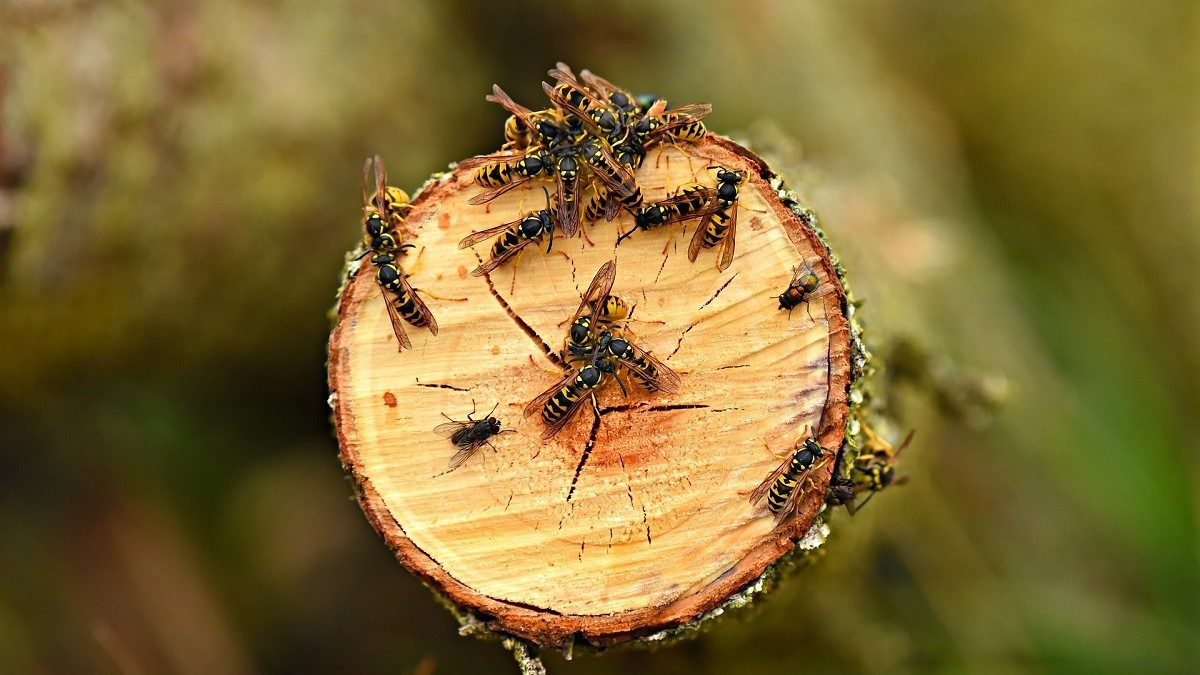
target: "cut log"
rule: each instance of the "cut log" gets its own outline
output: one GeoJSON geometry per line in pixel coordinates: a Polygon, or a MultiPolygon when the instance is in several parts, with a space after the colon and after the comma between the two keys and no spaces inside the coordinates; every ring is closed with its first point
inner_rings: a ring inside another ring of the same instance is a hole
{"type": "Polygon", "coordinates": [[[518,189],[482,207],[466,201],[482,191],[465,169],[432,180],[413,200],[407,242],[417,245],[401,260],[441,326],[438,335],[406,325],[414,347],[400,354],[370,263],[352,269],[342,291],[329,350],[331,399],[342,460],[354,479],[363,510],[405,567],[489,629],[544,645],[561,646],[578,639],[605,646],[681,625],[717,607],[794,548],[821,509],[832,466],[831,455],[814,470],[794,516],[779,521],[764,502],[751,505],[747,495],[783,462],[810,426],[824,448],[838,449],[846,432],[852,342],[843,292],[827,249],[809,223],[781,200],[762,161],[727,139],[713,136],[701,143],[652,151],[637,175],[649,203],[690,182],[713,183],[712,164],[749,172],[741,191],[735,259],[722,273],[711,248],[689,263],[686,249],[696,223],[636,232],[616,246],[618,235],[634,226],[630,215],[584,227],[591,241],[556,239],[552,253],[534,246],[484,279],[468,273],[489,256],[490,242],[460,251],[462,237],[545,206],[540,183],[518,189]],[[612,259],[618,268],[612,292],[637,306],[631,328],[639,344],[679,373],[683,385],[675,394],[647,394],[633,384],[627,398],[612,381],[598,389],[599,418],[589,402],[556,436],[544,441],[541,416],[524,417],[521,410],[565,373],[555,359],[582,294],[598,268],[612,259]],[[496,436],[457,470],[446,471],[454,446],[432,429],[449,418],[485,415],[491,408],[509,433],[496,436]],[[779,309],[777,298],[802,263],[812,265],[822,285],[819,297],[789,313],[779,309]]]}

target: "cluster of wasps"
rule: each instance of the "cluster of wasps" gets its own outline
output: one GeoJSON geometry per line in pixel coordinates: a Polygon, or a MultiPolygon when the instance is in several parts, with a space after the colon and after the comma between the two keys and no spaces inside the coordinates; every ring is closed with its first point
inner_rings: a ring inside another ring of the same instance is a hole
{"type": "Polygon", "coordinates": [[[541,83],[552,107],[535,111],[518,104],[496,84],[486,100],[500,104],[510,114],[504,126],[505,142],[499,154],[477,156],[460,163],[461,168],[474,169],[474,182],[489,189],[469,200],[474,205],[485,204],[514,189],[535,180],[554,181],[555,191],[545,190],[545,208],[531,212],[514,221],[472,233],[459,243],[464,250],[494,237],[489,258],[471,273],[483,277],[531,245],[547,242],[546,252],[551,251],[556,230],[568,239],[581,232],[583,222],[612,221],[623,210],[633,215],[636,227],[618,237],[618,243],[636,231],[701,219],[689,247],[689,259],[694,262],[703,248],[716,248],[719,271],[727,268],[733,259],[739,186],[745,182],[747,173],[714,166],[716,184],[690,183],[663,200],[647,204],[635,175],[653,146],[703,140],[708,132],[702,121],[713,109],[709,103],[696,103],[673,108],[665,100],[652,95],[636,96],[586,69],[577,77],[567,64],[561,63],[547,73],[557,84],[541,83]]]}
{"type": "Polygon", "coordinates": [[[564,428],[586,399],[592,402],[594,410],[599,414],[595,397],[596,390],[610,380],[615,381],[623,393],[628,395],[629,388],[621,378],[622,371],[645,392],[675,393],[680,388],[681,380],[677,374],[649,352],[634,343],[634,336],[628,325],[633,310],[623,299],[610,293],[616,278],[616,262],[611,260],[600,267],[582,298],[581,304],[572,317],[564,343],[565,362],[582,364],[529,403],[524,410],[525,418],[539,412],[547,428],[542,435],[543,440],[550,438],[564,428]]]}
{"type": "Polygon", "coordinates": [[[834,456],[831,482],[826,493],[826,502],[833,506],[844,506],[852,515],[865,506],[876,493],[890,486],[904,484],[908,477],[896,474],[896,465],[899,457],[912,440],[913,432],[909,433],[897,448],[889,443],[864,424],[862,428],[865,439],[860,453],[848,467],[843,467],[844,445],[836,454],[824,448],[808,430],[785,459],[750,495],[750,505],[756,505],[766,497],[767,508],[781,521],[797,513],[798,499],[804,492],[804,487],[811,487],[810,475],[834,456]]]}
{"type": "MultiPolygon", "coordinates": [[[[519,105],[497,85],[489,98],[511,113],[504,126],[503,154],[474,157],[460,165],[474,171],[474,181],[488,190],[472,198],[470,204],[481,205],[534,180],[554,180],[555,193],[544,188],[545,207],[512,221],[470,234],[458,244],[463,250],[495,237],[489,256],[471,274],[484,277],[532,245],[547,241],[547,253],[552,249],[556,229],[569,239],[580,232],[582,221],[612,220],[623,210],[633,215],[634,228],[617,237],[618,244],[633,233],[699,219],[687,250],[693,263],[704,248],[716,249],[718,270],[725,270],[733,260],[740,186],[746,181],[746,173],[713,165],[714,184],[686,183],[661,201],[646,204],[634,175],[652,146],[702,140],[708,133],[701,120],[711,112],[710,104],[692,104],[673,109],[664,100],[652,95],[635,96],[585,69],[578,78],[562,62],[548,72],[557,85],[542,84],[553,106],[536,112],[519,105]]],[[[609,261],[599,268],[570,321],[560,360],[573,368],[524,408],[525,418],[539,413],[545,425],[543,441],[563,430],[587,400],[599,416],[596,392],[612,381],[627,395],[633,384],[647,392],[675,393],[681,386],[680,376],[635,341],[631,306],[612,292],[616,277],[616,261],[609,261]]],[[[406,192],[388,184],[383,161],[377,156],[364,162],[362,183],[364,243],[400,351],[412,348],[404,323],[438,334],[438,324],[398,261],[412,245],[403,242],[405,218],[411,208],[406,192]]],[[[867,441],[850,467],[842,467],[842,452],[837,453],[827,500],[856,512],[878,491],[904,481],[895,474],[896,460],[911,439],[911,435],[896,449],[864,426],[867,441]]],[[[834,455],[807,432],[788,456],[749,496],[752,506],[762,502],[781,520],[793,514],[811,474],[834,455]]],[[[476,420],[474,408],[464,421],[450,418],[433,431],[449,438],[455,449],[448,471],[459,467],[503,430],[493,410],[476,420]]],[[[777,297],[779,310],[791,311],[821,295],[820,280],[811,265],[798,266],[787,288],[777,297]]]]}

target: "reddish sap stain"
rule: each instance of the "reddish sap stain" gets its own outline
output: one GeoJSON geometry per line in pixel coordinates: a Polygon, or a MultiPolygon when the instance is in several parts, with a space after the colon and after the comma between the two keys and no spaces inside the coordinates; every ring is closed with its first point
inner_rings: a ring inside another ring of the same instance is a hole
{"type": "Polygon", "coordinates": [[[444,213],[439,217],[438,226],[439,229],[448,230],[450,227],[450,216],[448,213],[444,213]]]}
{"type": "Polygon", "coordinates": [[[385,405],[394,409],[397,405],[397,401],[395,395],[390,391],[384,393],[383,397],[385,405]]]}

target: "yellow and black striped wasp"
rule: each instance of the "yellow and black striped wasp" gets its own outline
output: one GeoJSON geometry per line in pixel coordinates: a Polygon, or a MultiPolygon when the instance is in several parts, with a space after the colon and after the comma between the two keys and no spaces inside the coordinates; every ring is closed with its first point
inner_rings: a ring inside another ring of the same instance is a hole
{"type": "Polygon", "coordinates": [[[911,443],[915,430],[909,432],[898,447],[894,447],[878,435],[865,424],[861,426],[866,437],[861,453],[856,459],[851,471],[855,497],[865,492],[869,495],[860,503],[851,502],[846,505],[851,513],[864,507],[876,493],[892,485],[899,485],[907,482],[907,476],[896,476],[895,467],[901,454],[911,443]]]}
{"type": "Polygon", "coordinates": [[[611,109],[606,101],[601,99],[596,93],[580,82],[568,66],[562,61],[547,72],[558,83],[553,86],[543,82],[543,90],[554,105],[564,113],[569,115],[592,127],[601,138],[610,139],[610,134],[616,132],[619,125],[619,112],[611,109]]]}
{"type": "Polygon", "coordinates": [[[806,438],[795,447],[790,456],[757,487],[751,492],[749,501],[751,505],[758,504],[766,495],[769,510],[781,521],[795,513],[799,497],[804,491],[804,483],[826,452],[806,430],[805,434],[806,438]]]}
{"type": "Polygon", "coordinates": [[[538,177],[550,177],[554,170],[553,160],[544,149],[537,147],[529,149],[525,152],[476,156],[460,162],[459,167],[465,169],[476,169],[473,177],[476,183],[482,187],[493,188],[494,192],[484,193],[487,197],[484,201],[489,201],[538,177]]]}
{"type": "Polygon", "coordinates": [[[399,215],[407,206],[407,195],[397,189],[390,191],[386,183],[386,171],[380,158],[376,155],[373,159],[376,190],[369,192],[367,187],[368,175],[373,160],[368,159],[364,166],[363,187],[364,203],[365,255],[371,254],[371,262],[375,267],[375,279],[381,289],[399,352],[413,347],[403,325],[405,321],[416,327],[428,328],[434,336],[438,334],[438,325],[432,313],[408,282],[407,276],[396,260],[402,251],[414,246],[402,243],[400,234],[392,223],[404,221],[399,215]],[[402,206],[399,202],[399,196],[404,195],[402,206]]]}
{"type": "MultiPolygon", "coordinates": [[[[501,105],[524,124],[530,134],[539,173],[555,175],[557,192],[556,205],[557,221],[565,237],[573,237],[579,230],[580,163],[577,142],[583,133],[581,127],[552,110],[534,112],[518,104],[498,86],[493,85],[493,94],[486,98],[501,105]]],[[[515,161],[527,160],[522,168],[531,175],[515,178],[493,189],[468,199],[468,204],[477,205],[489,202],[535,176],[528,162],[530,152],[523,155],[507,155],[515,161]]],[[[475,162],[485,162],[493,158],[482,156],[475,162]]]]}
{"type": "Polygon", "coordinates": [[[573,314],[565,351],[568,356],[592,352],[596,338],[602,329],[629,318],[633,310],[621,297],[610,295],[616,276],[616,262],[609,260],[600,267],[583,295],[578,309],[573,314]]]}
{"type": "Polygon", "coordinates": [[[690,104],[670,109],[666,100],[658,98],[633,126],[632,134],[640,146],[645,149],[664,140],[672,142],[679,141],[701,141],[707,134],[707,130],[701,120],[712,112],[712,104],[704,103],[690,104]]]}
{"type": "Polygon", "coordinates": [[[623,333],[605,329],[599,335],[590,353],[585,349],[574,349],[572,361],[578,361],[590,358],[596,361],[603,372],[612,374],[624,393],[628,396],[628,392],[616,371],[618,365],[624,368],[632,379],[647,392],[676,393],[682,384],[678,374],[650,353],[628,340],[623,333]]]}
{"type": "Polygon", "coordinates": [[[739,186],[746,181],[746,173],[717,166],[708,168],[717,170],[717,182],[714,208],[707,212],[694,234],[688,247],[688,259],[693,262],[697,259],[700,248],[717,248],[717,269],[722,272],[729,267],[734,256],[736,240],[736,229],[739,193],[739,186]]]}
{"type": "Polygon", "coordinates": [[[592,362],[575,371],[569,372],[563,378],[533,400],[524,408],[524,416],[528,417],[539,411],[543,421],[547,426],[541,437],[544,441],[553,436],[563,429],[586,399],[592,399],[591,393],[604,382],[605,376],[600,367],[592,362]]]}
{"type": "Polygon", "coordinates": [[[399,244],[400,230],[405,223],[405,217],[410,209],[408,194],[400,188],[387,185],[387,176],[386,169],[380,155],[365,159],[362,171],[362,192],[364,219],[366,234],[365,244],[373,250],[396,248],[399,244]],[[370,177],[374,170],[374,191],[370,190],[370,177]]]}
{"type": "Polygon", "coordinates": [[[448,422],[436,426],[433,431],[448,438],[458,451],[449,460],[448,471],[452,471],[462,465],[485,444],[495,449],[490,440],[494,436],[504,433],[515,433],[514,430],[501,430],[500,421],[492,415],[498,404],[481,420],[472,419],[476,409],[473,399],[473,408],[465,421],[455,420],[444,414],[448,422]]]}
{"type": "Polygon", "coordinates": [[[470,234],[459,242],[459,249],[466,249],[494,236],[497,237],[491,249],[490,258],[470,273],[474,276],[479,277],[488,274],[516,256],[528,246],[539,243],[544,239],[548,239],[547,253],[552,249],[555,226],[553,204],[548,192],[543,189],[546,194],[547,208],[529,214],[520,219],[470,234]]]}
{"type": "Polygon", "coordinates": [[[707,216],[719,207],[716,188],[699,184],[690,184],[679,187],[672,196],[641,207],[634,215],[634,228],[622,234],[617,240],[618,244],[639,229],[648,230],[669,224],[678,223],[707,216]]]}

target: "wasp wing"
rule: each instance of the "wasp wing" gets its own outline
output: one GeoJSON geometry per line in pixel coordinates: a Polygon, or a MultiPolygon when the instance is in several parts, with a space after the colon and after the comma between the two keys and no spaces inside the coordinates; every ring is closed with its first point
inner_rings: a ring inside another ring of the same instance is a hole
{"type": "Polygon", "coordinates": [[[561,379],[529,403],[524,409],[523,413],[524,417],[529,417],[542,409],[552,396],[556,394],[574,379],[578,373],[577,371],[571,371],[561,379]]]}
{"type": "Polygon", "coordinates": [[[517,152],[513,153],[496,153],[484,155],[476,155],[457,162],[457,168],[464,169],[472,169],[485,164],[492,163],[504,163],[509,164],[514,163],[526,158],[528,154],[527,152],[517,152]]]}
{"type": "Polygon", "coordinates": [[[388,215],[386,194],[387,184],[387,178],[386,169],[382,159],[379,155],[374,155],[375,194],[374,198],[375,206],[382,217],[388,215]]]}
{"type": "Polygon", "coordinates": [[[638,187],[636,179],[627,167],[618,162],[603,144],[595,143],[593,145],[601,156],[603,161],[612,169],[612,174],[602,170],[594,170],[590,172],[611,192],[622,197],[633,193],[638,187]]]}
{"type": "Polygon", "coordinates": [[[598,270],[589,286],[583,295],[582,300],[572,319],[579,317],[590,305],[592,316],[597,316],[599,312],[599,306],[609,294],[615,281],[616,275],[616,264],[614,259],[603,264],[598,270]]]}
{"type": "Polygon", "coordinates": [[[791,462],[792,454],[789,454],[779,466],[763,481],[750,493],[749,503],[752,505],[757,504],[768,492],[774,483],[784,474],[791,462]]]}
{"type": "Polygon", "coordinates": [[[717,246],[717,269],[722,272],[729,267],[734,256],[736,241],[736,227],[739,208],[736,199],[730,206],[730,210],[729,221],[723,237],[717,246]]]}
{"type": "Polygon", "coordinates": [[[712,112],[712,104],[702,103],[685,105],[672,110],[670,119],[664,120],[662,125],[648,133],[645,140],[647,143],[654,139],[667,134],[677,129],[692,123],[698,122],[712,112]]]}
{"type": "Polygon", "coordinates": [[[434,316],[425,303],[420,297],[407,280],[407,275],[402,273],[398,279],[403,291],[411,297],[417,312],[425,320],[426,326],[435,337],[438,333],[438,326],[434,316]]]}
{"type": "Polygon", "coordinates": [[[797,477],[795,487],[786,499],[784,505],[777,514],[777,520],[781,521],[790,515],[795,513],[796,507],[800,496],[806,492],[805,488],[805,484],[814,470],[824,465],[825,459],[815,463],[797,477]]]}
{"type": "Polygon", "coordinates": [[[523,185],[530,181],[531,177],[522,176],[514,179],[510,182],[493,189],[486,191],[474,196],[467,201],[471,205],[480,205],[491,201],[514,189],[523,185]]]}
{"type": "Polygon", "coordinates": [[[480,277],[490,273],[518,254],[535,241],[531,239],[521,239],[517,244],[503,252],[503,253],[484,262],[471,272],[471,276],[480,277]]]}
{"type": "Polygon", "coordinates": [[[715,211],[705,214],[693,235],[688,247],[688,255],[689,261],[693,262],[697,259],[699,251],[703,246],[703,241],[715,215],[715,211]]]}
{"type": "Polygon", "coordinates": [[[632,93],[622,89],[596,74],[585,69],[580,72],[580,77],[590,88],[603,96],[611,103],[613,93],[622,93],[631,103],[635,103],[635,98],[632,93]]]}
{"type": "Polygon", "coordinates": [[[404,322],[398,310],[395,306],[396,298],[391,292],[381,286],[382,296],[388,311],[389,319],[395,336],[398,342],[398,351],[412,348],[412,343],[404,328],[404,322]]]}
{"type": "Polygon", "coordinates": [[[590,390],[586,392],[580,392],[580,396],[570,404],[568,408],[560,418],[546,429],[541,436],[541,440],[546,440],[554,436],[568,424],[578,411],[585,400],[594,400],[594,394],[590,390]]]}
{"type": "Polygon", "coordinates": [[[678,391],[681,385],[681,379],[677,373],[655,357],[648,351],[633,344],[629,344],[636,356],[648,362],[656,373],[652,373],[630,361],[623,360],[622,364],[627,368],[637,373],[643,378],[655,384],[659,390],[665,393],[674,393],[678,391]]]}
{"type": "Polygon", "coordinates": [[[494,237],[507,230],[517,225],[523,221],[524,217],[519,219],[501,224],[494,227],[472,233],[459,242],[459,248],[464,249],[472,247],[482,241],[494,237]]]}
{"type": "Polygon", "coordinates": [[[571,239],[579,230],[580,223],[579,206],[579,190],[580,172],[577,171],[569,183],[564,179],[561,172],[556,172],[557,193],[555,203],[557,218],[564,236],[571,239]]]}
{"type": "Polygon", "coordinates": [[[511,114],[521,120],[523,124],[532,131],[536,133],[536,128],[532,120],[533,112],[529,109],[517,103],[505,92],[498,85],[493,84],[493,94],[485,97],[487,101],[499,104],[511,114]]]}
{"type": "MultiPolygon", "coordinates": [[[[595,123],[585,109],[572,103],[568,98],[564,96],[556,89],[547,83],[542,81],[543,90],[554,105],[566,113],[574,116],[594,130],[598,130],[595,123]]],[[[573,85],[590,100],[592,98],[585,89],[580,86],[573,85]]],[[[595,105],[602,105],[598,100],[595,105]]]]}

